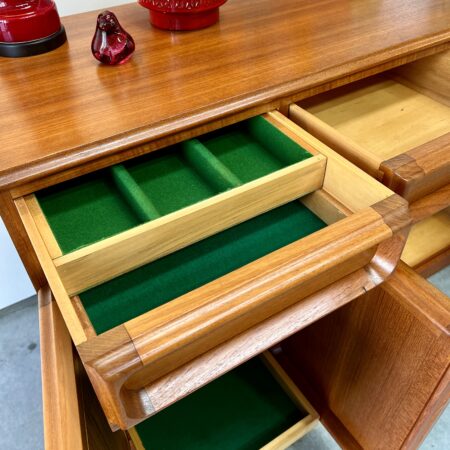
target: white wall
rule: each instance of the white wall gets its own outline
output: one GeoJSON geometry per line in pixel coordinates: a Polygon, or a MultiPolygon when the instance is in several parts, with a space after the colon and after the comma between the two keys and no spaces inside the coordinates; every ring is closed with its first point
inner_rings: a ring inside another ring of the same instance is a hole
{"type": "Polygon", "coordinates": [[[77,13],[93,10],[104,8],[108,8],[122,4],[127,3],[131,3],[135,0],[76,0],[78,1],[70,0],[56,0],[56,2],[60,16],[64,16],[77,13]]]}
{"type": "MultiPolygon", "coordinates": [[[[0,218],[0,309],[22,300],[31,296],[35,293],[31,283],[8,235],[3,223],[0,218]]],[[[111,7],[125,3],[133,2],[129,0],[56,0],[59,12],[61,16],[92,10],[111,7]]]]}
{"type": "Polygon", "coordinates": [[[35,293],[34,289],[30,281],[5,228],[3,223],[0,218],[0,309],[22,300],[31,296],[35,293]]]}

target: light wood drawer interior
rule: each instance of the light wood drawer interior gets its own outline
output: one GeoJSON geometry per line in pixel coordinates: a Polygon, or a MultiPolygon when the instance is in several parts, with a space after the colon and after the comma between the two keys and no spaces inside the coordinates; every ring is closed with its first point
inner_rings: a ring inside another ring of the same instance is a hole
{"type": "Polygon", "coordinates": [[[403,84],[401,80],[389,74],[383,74],[356,83],[305,101],[302,105],[306,110],[350,139],[366,150],[379,165],[385,161],[444,135],[450,131],[450,108],[444,104],[403,84]]]}
{"type": "Polygon", "coordinates": [[[437,257],[442,256],[450,250],[450,209],[446,208],[438,213],[415,224],[412,228],[402,255],[402,260],[412,267],[417,268],[437,257]]]}
{"type": "Polygon", "coordinates": [[[192,392],[303,327],[380,283],[394,269],[404,244],[403,232],[409,221],[405,202],[280,114],[274,112],[143,158],[16,200],[16,204],[64,318],[112,427],[127,429],[192,392]],[[284,319],[283,313],[293,306],[305,319],[276,333],[265,333],[284,319]],[[322,292],[347,281],[351,287],[332,297],[322,292]],[[244,350],[236,351],[251,334],[261,336],[244,350]],[[234,356],[223,364],[219,362],[230,350],[234,356]],[[200,369],[204,376],[195,377],[200,369]],[[323,298],[334,299],[323,304],[323,298]]]}
{"type": "Polygon", "coordinates": [[[435,257],[448,259],[450,233],[448,206],[450,202],[450,52],[444,52],[367,79],[362,80],[305,100],[296,105],[291,105],[290,118],[340,153],[407,199],[411,205],[411,213],[414,224],[402,259],[412,267],[417,268],[435,257]]]}
{"type": "Polygon", "coordinates": [[[296,122],[365,170],[385,183],[410,201],[414,201],[446,185],[450,179],[450,52],[445,52],[373,77],[359,81],[305,100],[290,108],[290,117],[296,122]]]}

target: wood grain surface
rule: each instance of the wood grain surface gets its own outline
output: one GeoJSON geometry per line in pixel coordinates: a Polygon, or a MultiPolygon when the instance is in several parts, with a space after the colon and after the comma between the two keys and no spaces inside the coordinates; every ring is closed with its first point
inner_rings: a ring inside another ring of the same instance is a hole
{"type": "Polygon", "coordinates": [[[412,267],[416,267],[438,255],[446,251],[450,248],[450,208],[447,208],[415,224],[412,228],[402,255],[402,260],[412,267]]]}
{"type": "Polygon", "coordinates": [[[44,440],[45,450],[134,450],[125,432],[112,433],[108,423],[96,397],[86,373],[78,356],[74,350],[70,336],[57,306],[48,287],[40,290],[38,294],[39,302],[39,316],[40,330],[43,409],[44,440]]]}
{"type": "Polygon", "coordinates": [[[152,140],[242,111],[267,105],[265,111],[273,109],[273,102],[307,89],[386,63],[401,64],[407,58],[424,51],[436,52],[447,48],[450,34],[446,0],[421,0],[380,2],[376,0],[342,2],[334,0],[286,0],[281,3],[270,0],[230,0],[221,10],[221,22],[213,27],[193,33],[169,33],[149,27],[147,12],[135,3],[115,8],[122,24],[135,38],[137,49],[131,61],[120,67],[101,67],[91,56],[90,43],[95,25],[96,11],[63,19],[69,42],[54,52],[25,59],[0,59],[0,126],[2,133],[2,147],[0,151],[0,185],[4,187],[82,164],[152,140]]]}
{"type": "Polygon", "coordinates": [[[349,138],[351,143],[355,143],[372,154],[372,158],[377,158],[381,161],[387,160],[442,136],[450,131],[450,108],[400,83],[389,78],[383,74],[354,83],[305,101],[303,107],[309,112],[339,132],[344,140],[349,138]]]}
{"type": "MultiPolygon", "coordinates": [[[[342,219],[326,228],[187,294],[99,336],[93,336],[92,329],[80,303],[75,299],[71,300],[51,258],[43,238],[47,230],[46,226],[40,233],[26,198],[16,199],[16,205],[77,347],[99,398],[113,428],[127,429],[155,412],[154,399],[147,395],[145,387],[201,355],[211,350],[306,297],[343,278],[350,278],[354,272],[364,267],[364,288],[369,289],[386,279],[394,269],[402,251],[409,224],[406,201],[357,168],[277,112],[271,112],[267,119],[305,148],[327,159],[325,176],[319,178],[324,190],[311,198],[312,207],[331,222],[342,219]],[[348,183],[358,187],[357,193],[348,183]]],[[[318,318],[322,316],[320,308],[314,308],[318,318]]]]}
{"type": "Polygon", "coordinates": [[[449,398],[448,383],[450,355],[449,346],[450,303],[448,298],[405,265],[401,263],[390,279],[381,286],[294,336],[282,345],[283,351],[282,364],[285,368],[294,367],[294,371],[286,370],[305,393],[312,393],[308,397],[318,411],[323,421],[340,442],[343,428],[357,443],[344,448],[387,449],[416,449],[449,398]]]}
{"type": "Polygon", "coordinates": [[[74,357],[71,339],[58,308],[52,298],[50,288],[44,288],[38,292],[39,306],[39,316],[40,334],[43,407],[44,437],[46,450],[81,450],[84,446],[84,438],[81,428],[81,418],[83,413],[79,408],[74,363],[74,357]]]}
{"type": "Polygon", "coordinates": [[[52,261],[46,245],[29,208],[25,197],[16,201],[16,206],[24,226],[32,244],[47,281],[58,304],[60,310],[73,341],[76,345],[84,342],[87,338],[82,322],[79,317],[73,303],[72,303],[52,261]]]}
{"type": "Polygon", "coordinates": [[[303,129],[315,136],[328,146],[353,163],[377,179],[381,179],[382,174],[379,169],[382,159],[348,137],[343,135],[335,128],[314,115],[310,112],[296,104],[292,104],[289,108],[288,117],[303,129]]]}
{"type": "MultiPolygon", "coordinates": [[[[392,159],[383,162],[380,167],[383,172],[382,182],[395,192],[412,203],[437,190],[449,184],[450,184],[450,132],[442,136],[428,142],[392,159]]],[[[447,202],[450,204],[450,197],[447,202]]]]}
{"type": "Polygon", "coordinates": [[[396,68],[390,72],[390,76],[413,89],[450,107],[450,91],[449,87],[450,79],[450,51],[449,51],[421,59],[406,66],[396,68]]]}
{"type": "MultiPolygon", "coordinates": [[[[199,355],[212,353],[227,342],[233,347],[233,337],[258,326],[259,322],[296,303],[307,312],[309,307],[314,307],[305,317],[311,322],[323,316],[322,306],[333,308],[340,294],[331,295],[331,304],[327,306],[301,302],[305,297],[339,280],[344,282],[344,300],[350,298],[353,291],[346,291],[352,284],[347,284],[358,270],[364,266],[362,282],[364,291],[372,288],[387,278],[394,270],[405,241],[403,229],[408,226],[406,201],[397,196],[392,197],[328,227],[328,233],[318,233],[271,254],[156,309],[87,341],[77,347],[105,412],[113,428],[128,429],[158,411],[158,403],[167,405],[179,399],[192,382],[185,387],[178,385],[181,381],[176,374],[180,366],[187,365],[199,355]],[[331,236],[333,243],[324,247],[334,253],[337,260],[324,276],[318,278],[316,274],[326,269],[327,257],[320,251],[312,251],[311,244],[317,245],[331,236]],[[177,387],[160,398],[145,387],[174,375],[177,387]],[[367,239],[363,237],[366,230],[373,240],[380,220],[388,239],[378,245],[376,252],[364,249],[367,239]],[[361,221],[366,216],[379,218],[370,226],[363,226],[361,221]],[[356,237],[349,232],[353,220],[359,224],[356,237]],[[306,270],[300,270],[304,253],[309,255],[304,262],[306,270]],[[349,239],[348,249],[337,249],[349,239]],[[322,262],[315,268],[316,253],[322,262]]],[[[210,381],[217,369],[195,362],[190,366],[205,372],[203,377],[210,381]]],[[[266,346],[273,340],[265,339],[259,343],[255,342],[248,349],[250,356],[258,353],[258,345],[266,346]]]]}
{"type": "Polygon", "coordinates": [[[277,344],[284,339],[314,322],[318,314],[322,317],[352,300],[373,287],[373,283],[365,281],[365,270],[361,269],[345,280],[341,280],[333,285],[309,297],[276,315],[266,320],[210,351],[203,354],[176,370],[152,383],[145,388],[156,410],[162,409],[170,405],[178,398],[183,398],[211,381],[265,350],[277,344]],[[212,370],[204,371],[206,366],[212,370]]]}
{"type": "Polygon", "coordinates": [[[445,209],[449,206],[450,192],[450,182],[449,184],[418,200],[411,204],[410,205],[410,214],[413,224],[418,222],[431,216],[445,209]]]}

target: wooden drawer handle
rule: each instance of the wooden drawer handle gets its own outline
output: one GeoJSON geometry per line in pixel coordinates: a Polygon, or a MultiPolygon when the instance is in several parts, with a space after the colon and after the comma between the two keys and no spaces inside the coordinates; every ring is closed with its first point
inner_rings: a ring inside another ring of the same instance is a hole
{"type": "Polygon", "coordinates": [[[380,169],[383,173],[382,182],[392,190],[410,202],[414,202],[434,192],[450,183],[450,132],[444,135],[402,154],[381,163],[380,169]]]}

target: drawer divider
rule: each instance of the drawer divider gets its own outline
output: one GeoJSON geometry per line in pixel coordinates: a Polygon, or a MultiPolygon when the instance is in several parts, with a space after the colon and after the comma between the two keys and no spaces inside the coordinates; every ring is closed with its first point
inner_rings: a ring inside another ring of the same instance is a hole
{"type": "Polygon", "coordinates": [[[215,196],[211,198],[141,225],[125,232],[62,256],[53,261],[70,297],[99,284],[201,240],[281,205],[297,199],[322,187],[327,159],[320,154],[299,163],[215,196]]]}
{"type": "Polygon", "coordinates": [[[150,221],[154,220],[160,217],[160,215],[150,199],[137,183],[127,169],[121,164],[111,167],[110,172],[115,185],[126,202],[139,219],[144,223],[150,221]]]}
{"type": "Polygon", "coordinates": [[[197,139],[192,139],[182,143],[183,153],[184,157],[194,170],[212,187],[218,192],[222,192],[243,185],[240,179],[231,171],[204,145],[197,139]]]}

